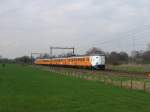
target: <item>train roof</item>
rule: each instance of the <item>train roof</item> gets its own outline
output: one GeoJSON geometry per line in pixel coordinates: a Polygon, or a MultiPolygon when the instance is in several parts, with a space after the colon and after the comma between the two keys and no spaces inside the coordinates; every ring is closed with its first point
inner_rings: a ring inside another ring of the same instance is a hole
{"type": "Polygon", "coordinates": [[[105,56],[105,54],[91,54],[88,56],[105,56]]]}
{"type": "Polygon", "coordinates": [[[80,55],[76,56],[64,57],[60,57],[52,58],[40,59],[42,60],[46,60],[53,59],[51,60],[56,59],[64,59],[68,58],[66,59],[71,58],[80,58],[92,56],[106,56],[103,54],[94,54],[90,55],[80,55]]]}

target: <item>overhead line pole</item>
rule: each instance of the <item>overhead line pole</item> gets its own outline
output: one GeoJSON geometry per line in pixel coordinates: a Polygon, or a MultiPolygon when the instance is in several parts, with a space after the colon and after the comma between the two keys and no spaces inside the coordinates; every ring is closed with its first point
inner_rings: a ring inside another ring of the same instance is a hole
{"type": "Polygon", "coordinates": [[[41,59],[41,53],[39,53],[31,52],[31,64],[33,64],[32,56],[35,54],[39,54],[41,59]]]}
{"type": "Polygon", "coordinates": [[[71,49],[74,56],[75,52],[75,48],[73,47],[52,47],[51,45],[50,50],[50,58],[52,58],[53,54],[53,49],[71,49]]]}

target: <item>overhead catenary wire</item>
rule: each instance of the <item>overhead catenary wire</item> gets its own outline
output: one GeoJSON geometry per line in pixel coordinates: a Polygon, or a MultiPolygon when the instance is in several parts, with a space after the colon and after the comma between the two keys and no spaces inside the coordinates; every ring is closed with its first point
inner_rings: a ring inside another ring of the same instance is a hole
{"type": "MultiPolygon", "coordinates": [[[[140,31],[136,32],[138,31],[133,32],[133,31],[122,32],[122,33],[118,35],[117,34],[115,38],[98,43],[102,45],[103,44],[107,44],[113,42],[111,41],[121,40],[122,38],[127,39],[131,39],[131,37],[136,36],[138,34],[142,33],[140,29],[140,31]]],[[[145,28],[141,30],[146,31],[144,29],[148,29],[146,30],[150,29],[150,25],[146,25],[145,28]]],[[[138,38],[140,37],[135,37],[138,38]]]]}
{"type": "Polygon", "coordinates": [[[141,39],[145,38],[138,35],[142,35],[140,34],[144,33],[148,30],[150,29],[150,25],[144,25],[144,28],[141,28],[143,27],[136,29],[131,30],[133,31],[124,32],[117,35],[116,36],[115,38],[101,42],[98,43],[98,45],[102,47],[103,45],[103,47],[105,46],[110,47],[108,46],[112,47],[112,43],[113,45],[115,41],[116,45],[119,45],[116,47],[122,48],[120,47],[124,44],[128,44],[126,42],[128,39],[128,43],[129,41],[131,46],[132,46],[132,50],[137,50],[135,49],[137,45],[139,48],[139,44],[141,46],[145,44],[137,43],[135,42],[139,41],[139,38],[143,38],[141,39]]]}

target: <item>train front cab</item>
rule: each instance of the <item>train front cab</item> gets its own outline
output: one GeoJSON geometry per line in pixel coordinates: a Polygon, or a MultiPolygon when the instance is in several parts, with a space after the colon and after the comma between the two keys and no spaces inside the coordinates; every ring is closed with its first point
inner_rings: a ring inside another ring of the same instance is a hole
{"type": "Polygon", "coordinates": [[[103,55],[99,55],[101,56],[91,56],[90,58],[92,65],[92,69],[101,70],[105,70],[105,56],[103,55]]]}

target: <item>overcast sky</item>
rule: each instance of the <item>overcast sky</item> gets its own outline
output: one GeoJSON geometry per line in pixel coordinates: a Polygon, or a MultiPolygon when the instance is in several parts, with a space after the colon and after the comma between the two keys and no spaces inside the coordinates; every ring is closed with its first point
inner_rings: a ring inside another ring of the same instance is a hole
{"type": "Polygon", "coordinates": [[[150,43],[150,0],[0,0],[0,55],[3,55],[3,57],[13,58],[17,56],[28,55],[32,52],[49,52],[49,46],[65,46],[69,47],[73,46],[77,49],[77,53],[83,53],[89,48],[94,46],[102,49],[108,51],[115,51],[113,50],[122,51],[127,51],[145,49],[147,44],[150,43]]]}

